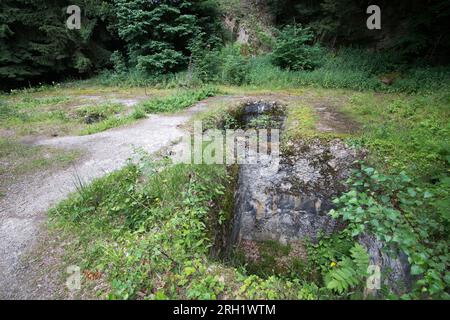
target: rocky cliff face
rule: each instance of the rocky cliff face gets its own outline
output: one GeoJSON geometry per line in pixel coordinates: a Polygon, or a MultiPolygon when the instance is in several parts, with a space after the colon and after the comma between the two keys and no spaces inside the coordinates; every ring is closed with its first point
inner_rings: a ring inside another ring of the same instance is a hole
{"type": "Polygon", "coordinates": [[[272,28],[275,22],[275,17],[268,11],[268,7],[265,1],[257,0],[246,0],[233,3],[229,2],[226,4],[222,4],[224,15],[222,20],[224,28],[230,33],[233,41],[242,44],[247,45],[259,51],[267,51],[270,49],[267,43],[267,39],[272,37],[272,28]]]}

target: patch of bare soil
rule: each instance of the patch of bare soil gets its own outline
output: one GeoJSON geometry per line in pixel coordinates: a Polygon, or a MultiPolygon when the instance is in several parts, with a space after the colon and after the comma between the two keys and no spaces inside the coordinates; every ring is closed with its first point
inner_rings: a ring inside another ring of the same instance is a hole
{"type": "Polygon", "coordinates": [[[322,132],[347,133],[349,134],[354,133],[358,130],[357,124],[343,114],[344,113],[339,112],[339,107],[327,104],[318,103],[314,105],[316,113],[319,115],[319,119],[316,125],[316,130],[322,132]]]}

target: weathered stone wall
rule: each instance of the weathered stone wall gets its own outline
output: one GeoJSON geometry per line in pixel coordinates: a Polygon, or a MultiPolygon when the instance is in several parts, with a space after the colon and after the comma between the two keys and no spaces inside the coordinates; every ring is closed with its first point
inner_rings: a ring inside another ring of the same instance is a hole
{"type": "Polygon", "coordinates": [[[242,165],[240,169],[236,203],[235,230],[233,234],[235,243],[242,239],[259,241],[268,240],[275,240],[285,244],[306,238],[316,239],[318,232],[331,233],[339,227],[338,223],[327,214],[332,207],[331,199],[344,190],[341,184],[348,176],[349,171],[357,157],[357,152],[339,140],[334,140],[327,142],[318,139],[307,142],[293,143],[289,146],[289,155],[281,155],[280,163],[268,159],[263,163],[252,165],[242,165]]]}

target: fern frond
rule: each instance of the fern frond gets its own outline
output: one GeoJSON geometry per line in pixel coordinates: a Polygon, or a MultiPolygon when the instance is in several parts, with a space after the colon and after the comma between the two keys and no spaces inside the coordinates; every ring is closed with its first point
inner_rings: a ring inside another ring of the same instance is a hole
{"type": "Polygon", "coordinates": [[[369,264],[369,256],[366,250],[363,246],[358,243],[354,243],[356,244],[350,249],[352,259],[356,266],[358,271],[358,273],[366,275],[365,274],[367,273],[367,269],[369,264]]]}
{"type": "Polygon", "coordinates": [[[341,294],[345,292],[349,289],[358,286],[366,274],[369,261],[369,256],[364,247],[357,243],[350,250],[351,257],[345,257],[338,263],[336,267],[330,270],[325,276],[325,281],[328,289],[341,294]]]}

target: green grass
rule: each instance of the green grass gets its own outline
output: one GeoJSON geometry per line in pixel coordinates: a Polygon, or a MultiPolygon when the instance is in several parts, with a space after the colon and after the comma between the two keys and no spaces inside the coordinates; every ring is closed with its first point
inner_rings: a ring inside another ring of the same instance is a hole
{"type": "Polygon", "coordinates": [[[124,106],[120,104],[114,103],[110,104],[90,105],[80,107],[80,108],[76,109],[76,113],[80,120],[96,122],[118,114],[124,111],[124,106]]]}
{"type": "Polygon", "coordinates": [[[97,105],[86,105],[75,109],[65,108],[65,105],[58,105],[59,101],[67,102],[67,99],[61,99],[57,97],[48,97],[40,99],[33,98],[29,99],[22,98],[21,102],[15,104],[14,100],[0,106],[0,121],[4,127],[13,130],[19,135],[27,135],[40,134],[44,133],[61,135],[75,132],[79,130],[81,134],[88,134],[101,131],[127,123],[131,122],[131,117],[125,121],[119,116],[126,109],[123,105],[116,103],[105,103],[97,105]]]}
{"type": "Polygon", "coordinates": [[[0,96],[0,126],[12,132],[15,137],[30,135],[47,135],[56,136],[72,134],[88,135],[125,125],[146,117],[146,113],[163,112],[175,112],[191,106],[197,102],[218,93],[217,89],[210,87],[206,87],[196,90],[186,90],[173,94],[168,97],[160,97],[170,92],[166,90],[144,89],[134,88],[129,90],[140,95],[150,95],[154,97],[134,107],[129,113],[124,106],[119,103],[106,102],[99,104],[87,104],[82,98],[89,95],[97,94],[122,94],[123,88],[98,86],[94,83],[83,81],[70,85],[66,84],[62,86],[43,87],[38,90],[25,89],[0,96]]]}
{"type": "MultiPolygon", "coordinates": [[[[79,251],[86,254],[81,262],[83,269],[102,271],[111,283],[110,298],[135,298],[138,293],[144,291],[148,297],[176,296],[180,294],[172,285],[177,286],[178,281],[187,281],[182,279],[183,273],[190,278],[196,270],[190,271],[192,263],[200,264],[206,257],[211,243],[207,236],[208,232],[206,222],[213,202],[216,210],[220,210],[220,199],[227,182],[225,167],[175,165],[144,177],[145,182],[139,185],[141,174],[136,167],[131,166],[98,181],[89,186],[80,188],[80,192],[64,202],[51,212],[52,218],[65,228],[73,228],[80,233],[79,251]],[[157,285],[157,275],[170,271],[173,275],[165,287],[154,290],[157,285]],[[118,249],[114,248],[114,243],[120,244],[118,249]]],[[[188,295],[189,285],[183,285],[183,294],[188,295]]]]}
{"type": "MultiPolygon", "coordinates": [[[[139,167],[131,166],[98,180],[87,186],[80,186],[79,191],[49,213],[56,233],[63,230],[77,239],[65,249],[69,252],[67,263],[79,265],[83,271],[102,274],[102,281],[108,283],[107,290],[98,293],[102,298],[117,299],[131,299],[139,297],[149,299],[200,299],[231,298],[297,298],[302,287],[299,280],[288,281],[271,275],[266,279],[252,275],[248,276],[236,269],[223,264],[215,258],[210,259],[210,251],[214,241],[212,236],[220,226],[217,222],[230,223],[220,217],[230,217],[229,197],[223,195],[230,190],[233,179],[223,165],[172,165],[144,161],[139,167]]],[[[96,285],[85,278],[82,286],[88,290],[96,285]]],[[[313,295],[306,286],[302,292],[313,295]]]]}
{"type": "Polygon", "coordinates": [[[288,108],[287,116],[286,131],[286,140],[293,140],[315,136],[318,134],[316,130],[316,123],[318,119],[317,115],[314,111],[313,107],[307,104],[296,104],[288,108]]]}
{"type": "Polygon", "coordinates": [[[141,103],[139,107],[143,110],[148,113],[176,112],[191,106],[197,102],[217,94],[218,90],[213,87],[206,87],[199,90],[190,90],[182,91],[173,95],[164,98],[158,99],[152,99],[141,103]]]}
{"type": "Polygon", "coordinates": [[[147,167],[142,171],[153,172],[158,168],[164,169],[158,173],[142,176],[138,168],[131,166],[95,182],[91,186],[80,187],[80,192],[64,202],[51,212],[52,218],[65,228],[73,228],[79,232],[80,240],[78,250],[85,253],[82,260],[76,261],[83,269],[101,271],[107,277],[111,285],[110,298],[135,298],[138,293],[145,289],[148,296],[152,296],[157,274],[172,270],[176,273],[183,272],[185,263],[204,257],[208,251],[207,227],[203,221],[207,218],[209,201],[218,201],[227,177],[224,168],[205,166],[192,167],[180,165],[165,168],[157,164],[147,163],[147,167]],[[120,244],[116,250],[114,243],[120,244]],[[139,184],[142,177],[145,182],[139,184]]]}
{"type": "MultiPolygon", "coordinates": [[[[240,105],[235,103],[219,101],[215,103],[211,103],[208,107],[208,109],[203,112],[195,114],[189,121],[187,126],[190,131],[193,127],[194,122],[201,121],[203,130],[214,129],[219,128],[223,129],[232,128],[236,123],[241,107],[240,105]]],[[[228,90],[229,88],[225,89],[228,90]]]]}
{"type": "Polygon", "coordinates": [[[449,120],[450,116],[450,92],[447,88],[431,92],[411,95],[399,94],[390,94],[384,95],[367,92],[353,94],[344,108],[345,112],[361,124],[361,129],[358,135],[348,139],[349,143],[369,151],[365,166],[362,166],[361,172],[355,174],[350,186],[353,190],[338,200],[339,214],[345,214],[347,220],[352,221],[356,218],[358,223],[351,222],[351,229],[356,233],[363,222],[366,229],[372,228],[378,237],[387,241],[392,239],[408,254],[414,275],[420,276],[412,291],[404,298],[441,298],[448,299],[449,276],[445,266],[449,261],[448,245],[448,237],[450,201],[450,146],[449,142],[450,132],[449,120]],[[364,209],[365,216],[351,211],[359,206],[364,209]]]}
{"type": "MultiPolygon", "coordinates": [[[[53,224],[59,232],[63,230],[77,239],[69,251],[68,257],[70,264],[76,264],[90,272],[100,272],[108,288],[98,294],[102,297],[131,299],[142,297],[152,299],[267,298],[325,298],[348,297],[347,293],[339,296],[325,288],[323,274],[328,274],[335,264],[345,260],[354,242],[344,235],[321,239],[318,243],[306,245],[308,261],[291,260],[289,265],[279,264],[292,249],[271,243],[260,244],[260,255],[264,258],[257,263],[246,262],[238,253],[231,264],[209,254],[214,241],[214,229],[221,229],[218,220],[228,224],[230,205],[223,203],[224,199],[229,199],[231,178],[224,166],[161,165],[143,161],[138,167],[131,166],[86,186],[51,212],[53,224]]],[[[316,131],[317,115],[314,111],[314,103],[326,101],[342,101],[345,114],[359,123],[362,129],[352,136],[342,136],[350,143],[370,150],[369,162],[384,172],[395,173],[405,170],[409,172],[415,183],[427,188],[440,197],[435,204],[414,210],[422,210],[425,217],[427,210],[443,212],[448,204],[448,147],[448,90],[412,95],[314,89],[308,89],[304,99],[287,107],[286,137],[291,140],[323,136],[316,131]]],[[[195,117],[204,121],[207,128],[224,127],[228,118],[232,118],[239,106],[219,103],[206,112],[195,117]]],[[[158,102],[154,110],[175,110],[168,104],[178,100],[169,97],[165,102],[158,102]]],[[[85,278],[84,282],[87,289],[95,287],[96,283],[85,278]]],[[[235,88],[239,93],[246,93],[243,88],[235,88]]],[[[305,93],[304,89],[287,93],[305,93]]],[[[336,134],[325,138],[335,138],[336,134]]],[[[432,213],[427,218],[432,221],[432,213]]]]}
{"type": "Polygon", "coordinates": [[[450,90],[441,90],[433,93],[408,96],[404,95],[379,95],[368,93],[354,94],[344,109],[347,113],[363,125],[362,135],[353,141],[367,148],[371,151],[372,162],[378,164],[380,169],[385,169],[389,172],[399,172],[403,170],[414,176],[429,180],[441,174],[446,174],[450,158],[450,147],[449,143],[450,129],[449,123],[450,113],[450,90]]]}
{"type": "Polygon", "coordinates": [[[288,256],[291,251],[291,245],[283,245],[275,241],[260,241],[262,242],[255,243],[257,252],[250,252],[246,254],[255,254],[257,255],[257,259],[249,259],[245,257],[246,253],[244,252],[242,248],[238,248],[232,263],[238,266],[245,265],[246,274],[254,274],[266,279],[272,275],[284,276],[286,277],[291,272],[295,271],[291,268],[295,265],[288,256]]]}
{"type": "Polygon", "coordinates": [[[10,139],[0,138],[0,161],[2,165],[0,168],[0,174],[3,178],[1,179],[16,180],[19,176],[43,170],[48,170],[66,166],[76,160],[80,155],[78,151],[72,150],[74,151],[59,150],[52,148],[48,148],[40,146],[34,146],[21,143],[10,139]]]}
{"type": "MultiPolygon", "coordinates": [[[[263,258],[259,263],[250,263],[237,254],[232,261],[224,261],[211,253],[217,234],[230,219],[233,174],[224,166],[206,166],[172,165],[143,161],[137,166],[130,166],[85,186],[79,186],[79,190],[50,213],[55,232],[65,232],[73,241],[67,248],[67,263],[81,266],[83,271],[101,273],[101,282],[107,284],[99,294],[101,298],[122,299],[206,299],[215,298],[272,299],[287,298],[292,299],[349,298],[353,293],[337,295],[326,288],[323,276],[348,257],[354,240],[341,233],[306,245],[308,261],[293,261],[292,266],[277,265],[293,248],[268,242],[261,244],[260,253],[263,258]]],[[[449,146],[450,86],[448,68],[407,68],[397,64],[386,65],[384,58],[355,56],[351,51],[327,56],[321,67],[309,72],[291,72],[279,69],[268,63],[268,57],[251,58],[244,86],[224,88],[227,92],[242,95],[276,93],[298,95],[302,98],[288,106],[285,140],[316,138],[342,138],[356,147],[368,150],[367,163],[380,173],[399,178],[404,170],[411,179],[403,192],[412,194],[418,188],[430,196],[430,200],[416,199],[402,211],[416,215],[411,220],[438,232],[440,244],[445,242],[448,226],[445,219],[450,209],[449,146]],[[359,124],[360,131],[350,134],[324,134],[316,131],[318,116],[313,107],[322,103],[342,106],[338,110],[359,124]],[[390,87],[380,82],[380,76],[391,72],[398,73],[398,77],[390,87]]],[[[121,107],[104,105],[81,108],[74,121],[58,108],[66,103],[66,95],[75,90],[94,93],[98,79],[89,84],[75,84],[76,89],[66,88],[54,98],[36,97],[29,100],[20,93],[13,95],[15,100],[0,105],[0,124],[31,126],[56,123],[77,124],[89,114],[100,121],[78,127],[80,134],[90,134],[130,123],[150,113],[164,113],[180,111],[218,92],[215,88],[189,89],[144,101],[127,116],[121,115],[121,107]]],[[[194,117],[203,121],[203,128],[225,128],[233,125],[239,107],[219,102],[205,112],[194,117]]],[[[9,158],[29,158],[30,154],[40,154],[38,149],[22,150],[2,142],[0,150],[17,149],[16,153],[9,151],[9,158]]],[[[19,164],[18,172],[48,166],[46,160],[35,159],[29,163],[19,164]]],[[[83,289],[92,290],[98,283],[83,277],[83,289]]],[[[368,189],[364,192],[385,199],[383,187],[375,191],[368,189]]],[[[448,255],[441,244],[439,254],[436,258],[445,261],[448,255]]],[[[171,79],[173,85],[186,79],[181,75],[171,79]]],[[[385,224],[391,223],[387,215],[379,218],[385,224]]],[[[131,83],[142,85],[135,77],[131,83]]],[[[427,277],[437,277],[432,271],[427,277]]],[[[112,90],[103,86],[101,90],[112,90]]],[[[46,95],[44,90],[37,93],[46,95]]]]}
{"type": "Polygon", "coordinates": [[[295,72],[283,70],[270,64],[270,56],[262,56],[250,59],[249,71],[244,82],[247,86],[279,89],[293,88],[303,86],[334,89],[342,88],[361,91],[368,90],[382,92],[401,93],[424,93],[439,90],[450,86],[450,69],[446,67],[412,67],[408,69],[401,65],[393,65],[387,60],[380,59],[378,55],[349,50],[345,50],[336,54],[328,54],[319,68],[311,71],[299,71],[295,72]],[[398,74],[392,85],[383,84],[380,79],[389,72],[398,74]]]}
{"type": "Polygon", "coordinates": [[[20,135],[38,133],[42,131],[51,131],[50,127],[53,128],[66,126],[70,121],[69,117],[62,109],[69,98],[56,96],[57,97],[35,98],[26,95],[20,98],[16,97],[12,99],[4,99],[2,103],[0,103],[0,125],[4,128],[13,130],[20,135]]]}

